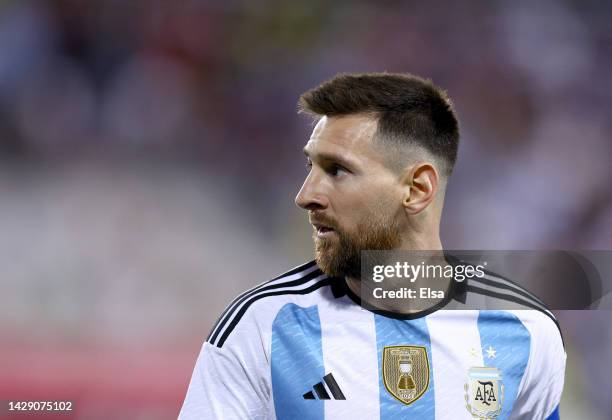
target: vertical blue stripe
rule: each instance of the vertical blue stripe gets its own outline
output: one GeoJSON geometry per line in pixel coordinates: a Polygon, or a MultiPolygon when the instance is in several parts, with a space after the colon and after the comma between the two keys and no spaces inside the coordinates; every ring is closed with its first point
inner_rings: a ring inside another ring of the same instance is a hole
{"type": "Polygon", "coordinates": [[[317,307],[313,306],[305,308],[291,303],[282,307],[274,320],[272,328],[271,374],[274,403],[277,419],[324,419],[324,402],[319,400],[305,400],[302,395],[311,390],[314,385],[322,381],[325,374],[323,360],[320,320],[317,307]]]}
{"type": "Polygon", "coordinates": [[[412,418],[422,420],[435,419],[434,383],[430,337],[424,317],[413,320],[399,320],[375,315],[376,338],[377,342],[379,381],[380,420],[404,418],[412,418]],[[429,365],[429,387],[421,397],[409,405],[404,404],[389,393],[384,384],[382,373],[382,361],[384,346],[400,346],[407,345],[422,346],[426,348],[429,365]]]}
{"type": "Polygon", "coordinates": [[[553,412],[546,420],[560,420],[559,413],[559,406],[557,406],[553,412]]]}
{"type": "Polygon", "coordinates": [[[480,334],[483,359],[485,367],[497,367],[501,372],[504,388],[503,408],[497,420],[504,420],[509,418],[517,397],[518,389],[529,359],[531,341],[530,334],[521,321],[513,313],[502,311],[484,311],[480,310],[478,320],[478,329],[480,334]],[[495,352],[495,357],[490,357],[487,351],[491,347],[495,352]]]}

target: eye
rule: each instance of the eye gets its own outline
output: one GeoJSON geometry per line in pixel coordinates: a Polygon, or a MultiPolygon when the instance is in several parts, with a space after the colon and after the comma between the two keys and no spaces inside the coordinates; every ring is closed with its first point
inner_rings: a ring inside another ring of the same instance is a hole
{"type": "Polygon", "coordinates": [[[348,172],[347,169],[342,166],[338,164],[333,164],[328,168],[327,172],[331,175],[335,177],[339,175],[340,173],[344,172],[348,172]]]}

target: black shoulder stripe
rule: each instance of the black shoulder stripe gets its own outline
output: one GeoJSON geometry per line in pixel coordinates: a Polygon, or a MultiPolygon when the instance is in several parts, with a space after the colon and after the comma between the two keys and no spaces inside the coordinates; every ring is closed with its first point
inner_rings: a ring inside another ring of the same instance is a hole
{"type": "Polygon", "coordinates": [[[272,279],[271,281],[277,280],[283,277],[285,277],[304,271],[309,268],[315,265],[317,261],[313,260],[312,261],[305,263],[290,270],[272,279]]]}
{"type": "Polygon", "coordinates": [[[496,287],[491,287],[487,285],[483,284],[480,285],[472,284],[470,280],[470,284],[474,287],[478,287],[479,290],[483,290],[487,292],[494,293],[499,293],[505,296],[509,296],[513,297],[523,303],[520,304],[529,304],[529,307],[535,307],[542,311],[551,313],[550,312],[547,307],[536,302],[531,300],[527,300],[522,297],[523,296],[518,294],[513,291],[503,289],[496,287]]]}
{"type": "Polygon", "coordinates": [[[508,284],[484,278],[474,277],[469,280],[474,281],[494,287],[504,289],[513,292],[522,296],[526,299],[533,302],[534,304],[545,307],[545,304],[540,300],[534,297],[534,296],[518,286],[514,287],[508,284]]]}
{"type": "Polygon", "coordinates": [[[508,286],[512,287],[512,286],[523,291],[523,293],[528,295],[532,299],[544,306],[546,305],[541,299],[520,285],[513,281],[508,278],[496,273],[487,270],[483,270],[485,274],[489,276],[489,280],[508,285],[508,286]]]}
{"type": "Polygon", "coordinates": [[[308,282],[322,274],[318,269],[295,280],[283,282],[273,284],[269,284],[270,282],[265,283],[257,288],[253,289],[242,295],[229,306],[226,309],[213,328],[207,341],[212,342],[215,340],[226,324],[239,307],[249,298],[254,295],[268,290],[298,286],[308,282]]]}
{"type": "Polygon", "coordinates": [[[296,267],[289,271],[259,285],[247,290],[235,298],[225,309],[214,324],[212,329],[207,338],[208,342],[211,338],[211,337],[226,315],[228,315],[231,310],[245,298],[254,293],[258,290],[264,287],[268,284],[272,282],[280,279],[286,277],[296,274],[302,271],[305,271],[314,266],[316,263],[314,260],[296,267]]]}
{"type": "MultiPolygon", "coordinates": [[[[241,295],[232,302],[225,310],[217,321],[207,339],[211,343],[216,339],[220,332],[239,306],[247,299],[255,294],[273,289],[297,286],[305,283],[322,274],[322,272],[318,269],[316,269],[304,276],[292,281],[288,281],[271,284],[271,282],[283,278],[274,279],[246,292],[241,295]]],[[[306,270],[312,266],[311,264],[306,270]]],[[[290,275],[299,273],[296,272],[290,275]]]]}
{"type": "Polygon", "coordinates": [[[271,296],[284,295],[303,295],[308,294],[322,287],[331,285],[332,279],[325,277],[324,279],[304,289],[298,290],[282,290],[259,294],[253,297],[244,305],[240,309],[228,327],[220,338],[217,343],[210,343],[220,348],[225,342],[244,314],[251,304],[260,299],[271,296]]]}
{"type": "Polygon", "coordinates": [[[543,313],[547,316],[554,322],[558,329],[563,343],[564,341],[560,326],[558,322],[554,316],[548,311],[544,310],[540,307],[530,302],[521,299],[514,296],[495,292],[470,285],[466,285],[466,290],[474,293],[492,297],[513,302],[521,305],[526,306],[539,311],[543,313]]]}

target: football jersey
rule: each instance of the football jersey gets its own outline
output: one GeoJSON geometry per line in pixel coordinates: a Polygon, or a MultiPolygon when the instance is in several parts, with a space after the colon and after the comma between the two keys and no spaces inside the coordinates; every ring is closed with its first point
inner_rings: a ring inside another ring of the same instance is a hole
{"type": "Polygon", "coordinates": [[[407,315],[362,309],[359,298],[348,287],[343,279],[326,277],[313,260],[238,296],[222,314],[200,351],[179,419],[417,419],[472,420],[476,418],[504,419],[558,419],[558,407],[563,387],[566,355],[556,320],[537,297],[510,281],[492,274],[458,283],[454,281],[445,299],[429,310],[407,315]],[[503,300],[508,310],[481,310],[469,308],[495,308],[503,300]]]}

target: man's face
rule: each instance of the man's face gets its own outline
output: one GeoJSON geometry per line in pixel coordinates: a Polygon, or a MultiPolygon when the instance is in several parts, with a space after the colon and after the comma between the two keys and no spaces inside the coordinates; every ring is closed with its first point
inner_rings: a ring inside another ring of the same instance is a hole
{"type": "Polygon", "coordinates": [[[314,231],[315,254],[317,262],[323,271],[330,276],[360,278],[360,251],[365,250],[381,250],[398,248],[401,243],[401,219],[402,212],[400,182],[397,174],[386,166],[384,155],[373,147],[373,137],[376,131],[376,119],[362,115],[349,115],[338,117],[323,117],[316,126],[304,150],[308,160],[309,172],[296,198],[296,204],[307,211],[314,231]]]}

